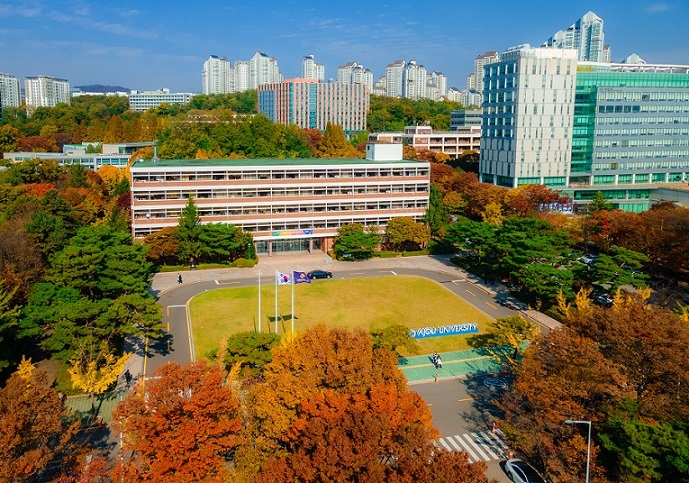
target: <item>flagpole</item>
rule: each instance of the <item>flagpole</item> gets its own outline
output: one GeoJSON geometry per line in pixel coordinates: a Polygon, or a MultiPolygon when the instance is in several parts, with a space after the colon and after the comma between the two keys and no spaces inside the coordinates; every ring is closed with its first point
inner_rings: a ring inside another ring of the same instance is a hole
{"type": "Polygon", "coordinates": [[[278,334],[278,272],[279,271],[275,270],[275,322],[276,326],[275,329],[275,333],[278,334]]]}
{"type": "Polygon", "coordinates": [[[262,271],[258,270],[258,332],[261,333],[261,316],[262,318],[261,311],[261,272],[262,271]]]}
{"type": "Polygon", "coordinates": [[[291,332],[293,336],[294,334],[294,292],[295,280],[294,271],[292,267],[291,270],[291,283],[292,287],[291,294],[291,332]]]}

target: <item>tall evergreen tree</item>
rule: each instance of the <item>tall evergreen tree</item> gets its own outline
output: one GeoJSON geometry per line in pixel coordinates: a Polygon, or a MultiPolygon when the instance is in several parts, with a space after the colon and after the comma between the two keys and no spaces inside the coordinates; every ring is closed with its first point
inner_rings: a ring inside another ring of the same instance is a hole
{"type": "Polygon", "coordinates": [[[442,236],[441,231],[448,223],[450,219],[446,208],[443,203],[442,195],[435,184],[431,184],[429,199],[429,206],[425,216],[426,221],[430,228],[432,237],[442,236]]]}
{"type": "Polygon", "coordinates": [[[197,207],[194,202],[193,197],[189,196],[187,204],[182,211],[177,229],[175,235],[179,241],[179,248],[178,257],[183,260],[191,264],[195,263],[201,255],[202,249],[200,239],[201,230],[199,212],[197,207]]]}

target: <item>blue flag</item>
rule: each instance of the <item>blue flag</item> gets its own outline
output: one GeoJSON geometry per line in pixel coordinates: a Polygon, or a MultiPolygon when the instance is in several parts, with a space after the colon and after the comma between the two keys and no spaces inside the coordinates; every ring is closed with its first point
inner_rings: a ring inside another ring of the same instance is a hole
{"type": "Polygon", "coordinates": [[[311,283],[311,279],[308,276],[306,272],[294,271],[293,272],[293,279],[295,284],[304,283],[311,283]]]}

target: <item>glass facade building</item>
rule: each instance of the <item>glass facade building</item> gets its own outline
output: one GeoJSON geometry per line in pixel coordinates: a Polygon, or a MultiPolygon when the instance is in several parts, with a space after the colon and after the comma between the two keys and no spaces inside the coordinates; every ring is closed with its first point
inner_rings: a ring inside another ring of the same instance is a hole
{"type": "Polygon", "coordinates": [[[611,64],[583,64],[578,65],[572,143],[571,185],[595,185],[681,182],[689,178],[689,67],[651,66],[626,66],[611,64]]]}

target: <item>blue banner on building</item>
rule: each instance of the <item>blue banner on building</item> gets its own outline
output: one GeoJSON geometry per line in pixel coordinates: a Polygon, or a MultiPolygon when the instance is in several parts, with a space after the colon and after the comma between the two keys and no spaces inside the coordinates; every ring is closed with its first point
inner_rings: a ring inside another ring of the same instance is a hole
{"type": "Polygon", "coordinates": [[[410,329],[410,334],[412,338],[419,339],[442,336],[459,335],[475,333],[479,332],[477,324],[473,323],[468,323],[466,324],[459,324],[431,327],[426,327],[415,329],[410,329]]]}

